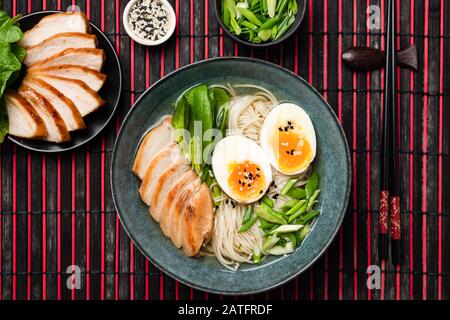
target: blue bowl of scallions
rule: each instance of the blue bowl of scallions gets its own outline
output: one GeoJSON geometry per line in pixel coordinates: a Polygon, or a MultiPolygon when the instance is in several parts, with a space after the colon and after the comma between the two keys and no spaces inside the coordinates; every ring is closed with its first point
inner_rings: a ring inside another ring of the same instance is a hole
{"type": "Polygon", "coordinates": [[[215,0],[215,9],[218,20],[221,26],[230,37],[243,44],[255,47],[266,47],[280,43],[292,35],[298,28],[303,20],[306,10],[306,0],[215,0]]]}

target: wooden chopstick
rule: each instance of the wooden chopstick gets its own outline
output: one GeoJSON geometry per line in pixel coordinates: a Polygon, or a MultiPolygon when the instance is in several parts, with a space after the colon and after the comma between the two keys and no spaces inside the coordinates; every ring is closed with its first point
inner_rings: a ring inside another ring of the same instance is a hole
{"type": "Polygon", "coordinates": [[[388,12],[386,40],[386,57],[385,96],[382,129],[381,175],[380,196],[380,204],[378,224],[379,242],[379,254],[380,260],[387,260],[388,256],[388,246],[390,237],[392,260],[393,264],[397,265],[401,263],[400,237],[400,201],[399,178],[398,141],[399,139],[397,121],[398,121],[397,106],[396,69],[397,67],[395,42],[396,36],[396,27],[395,23],[396,15],[395,1],[389,0],[388,5],[388,12]],[[389,234],[389,221],[390,219],[391,229],[389,234]]]}

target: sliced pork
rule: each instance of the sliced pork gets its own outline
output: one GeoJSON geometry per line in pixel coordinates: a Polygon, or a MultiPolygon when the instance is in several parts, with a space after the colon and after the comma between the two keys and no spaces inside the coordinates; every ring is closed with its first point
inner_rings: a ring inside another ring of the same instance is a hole
{"type": "Polygon", "coordinates": [[[26,99],[19,94],[9,89],[5,94],[5,99],[9,122],[9,133],[14,136],[30,139],[41,139],[47,137],[47,130],[44,121],[26,99]]]}
{"type": "Polygon", "coordinates": [[[105,59],[105,55],[103,49],[87,48],[70,48],[63,51],[53,55],[41,61],[37,64],[33,65],[29,70],[31,70],[34,68],[58,65],[64,65],[66,64],[82,66],[93,69],[97,71],[100,71],[103,65],[105,59]]]}
{"type": "Polygon", "coordinates": [[[53,65],[55,66],[41,67],[37,67],[30,70],[28,73],[32,75],[42,73],[44,74],[57,76],[65,78],[83,81],[89,88],[97,92],[101,89],[104,84],[106,80],[106,75],[93,69],[81,66],[73,65],[53,65]]]}
{"type": "Polygon", "coordinates": [[[42,95],[45,96],[62,117],[66,126],[69,131],[73,131],[85,128],[85,124],[83,119],[80,113],[74,103],[62,93],[46,82],[40,79],[28,76],[24,79],[23,84],[31,88],[42,95]]]}
{"type": "Polygon", "coordinates": [[[177,197],[169,208],[172,216],[172,226],[171,239],[174,244],[177,248],[181,248],[183,244],[183,217],[190,199],[194,195],[196,190],[201,186],[201,179],[197,176],[194,180],[187,184],[180,192],[179,196],[177,197]]]}
{"type": "Polygon", "coordinates": [[[44,81],[68,97],[75,105],[82,116],[86,116],[96,110],[100,107],[105,103],[99,95],[94,91],[87,86],[84,82],[77,80],[69,79],[61,77],[50,75],[42,74],[40,73],[33,76],[44,81]]]}
{"type": "Polygon", "coordinates": [[[157,153],[155,155],[151,160],[148,165],[141,184],[139,191],[142,199],[148,206],[152,207],[152,200],[153,194],[159,178],[163,172],[170,168],[170,167],[174,165],[182,164],[186,161],[181,155],[181,153],[177,144],[173,143],[168,146],[157,153]]]}
{"type": "Polygon", "coordinates": [[[141,179],[143,179],[148,165],[152,159],[158,152],[162,150],[174,141],[173,136],[173,128],[171,124],[172,117],[166,117],[160,124],[149,132],[145,137],[141,143],[135,158],[135,161],[133,167],[133,172],[141,179]]]}
{"type": "Polygon", "coordinates": [[[59,33],[72,32],[86,33],[90,30],[89,23],[84,14],[79,12],[73,13],[58,13],[49,15],[40,20],[41,21],[31,29],[24,33],[22,40],[18,43],[23,47],[28,47],[36,45],[49,38],[59,33]]]}
{"type": "Polygon", "coordinates": [[[72,32],[67,32],[65,33],[60,33],[53,36],[34,46],[28,47],[26,56],[24,60],[24,64],[29,67],[35,64],[40,64],[44,60],[67,49],[74,48],[96,48],[97,42],[96,36],[92,34],[72,32]]]}
{"type": "Polygon", "coordinates": [[[170,238],[172,237],[172,234],[177,232],[177,230],[174,226],[173,222],[174,210],[175,204],[181,196],[185,186],[189,184],[195,182],[193,181],[199,178],[193,170],[189,170],[183,174],[177,181],[173,183],[161,199],[160,206],[163,210],[161,214],[160,223],[161,229],[166,236],[170,238]]]}
{"type": "Polygon", "coordinates": [[[191,257],[199,254],[202,247],[211,238],[214,222],[214,210],[212,197],[209,187],[202,183],[201,179],[191,167],[181,151],[181,147],[173,139],[173,129],[171,125],[171,117],[166,117],[156,127],[146,134],[138,150],[133,167],[133,172],[142,179],[139,191],[142,201],[148,205],[150,214],[156,222],[158,222],[164,235],[171,239],[177,248],[183,248],[185,254],[191,257]]]}
{"type": "Polygon", "coordinates": [[[162,216],[167,209],[163,207],[164,201],[170,189],[175,182],[179,179],[187,172],[191,170],[190,166],[188,165],[187,161],[180,161],[180,162],[171,166],[162,173],[159,177],[155,184],[154,190],[152,194],[150,209],[151,214],[155,220],[155,221],[160,222],[162,216]]]}
{"type": "Polygon", "coordinates": [[[22,94],[34,108],[44,122],[46,126],[48,132],[48,136],[43,139],[52,142],[60,143],[70,140],[70,135],[64,122],[60,115],[49,101],[45,97],[34,90],[22,84],[19,90],[20,94],[22,94]]]}
{"type": "Polygon", "coordinates": [[[190,199],[183,216],[182,224],[183,250],[186,255],[190,257],[197,255],[200,251],[204,243],[210,240],[212,234],[214,223],[214,212],[212,196],[208,185],[202,184],[199,190],[190,199]]]}

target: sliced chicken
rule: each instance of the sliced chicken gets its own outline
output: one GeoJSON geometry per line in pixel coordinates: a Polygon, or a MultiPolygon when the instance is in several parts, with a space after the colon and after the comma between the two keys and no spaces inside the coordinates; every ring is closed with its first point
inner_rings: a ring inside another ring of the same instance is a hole
{"type": "Polygon", "coordinates": [[[32,66],[29,70],[31,70],[35,68],[39,68],[47,66],[62,65],[66,64],[83,66],[89,68],[100,71],[103,65],[105,59],[105,55],[103,49],[87,48],[69,48],[62,51],[47,58],[32,66]]]}
{"type": "Polygon", "coordinates": [[[47,16],[41,19],[39,23],[25,33],[22,39],[19,43],[20,46],[25,47],[34,46],[51,37],[59,33],[72,32],[86,33],[90,30],[89,23],[84,14],[79,12],[74,13],[58,13],[47,16]]]}
{"type": "Polygon", "coordinates": [[[41,139],[47,137],[47,130],[44,121],[26,99],[19,94],[11,90],[7,90],[5,96],[6,107],[9,120],[9,133],[14,136],[30,139],[32,138],[41,139]]]}
{"type": "Polygon", "coordinates": [[[51,75],[41,74],[40,73],[33,76],[44,81],[55,88],[60,92],[64,93],[75,105],[82,116],[89,114],[96,110],[100,107],[105,103],[102,99],[96,92],[91,89],[83,82],[79,80],[68,79],[61,77],[51,75]]]}
{"type": "Polygon", "coordinates": [[[24,60],[25,65],[29,67],[35,64],[38,64],[42,61],[69,48],[96,48],[97,42],[96,36],[92,34],[72,32],[66,32],[57,34],[47,39],[36,45],[27,48],[27,52],[26,56],[24,60]]]}
{"type": "Polygon", "coordinates": [[[133,167],[133,172],[141,179],[143,179],[148,166],[150,162],[156,154],[162,150],[174,141],[173,137],[173,128],[171,125],[172,117],[166,117],[158,126],[153,129],[145,136],[140,145],[138,151],[136,155],[135,160],[133,167]]]}
{"type": "Polygon", "coordinates": [[[167,191],[167,193],[163,195],[160,202],[162,210],[163,210],[160,219],[160,227],[163,232],[167,237],[171,238],[173,231],[177,232],[175,228],[174,229],[173,219],[175,203],[177,202],[183,191],[185,186],[186,186],[198,178],[197,174],[192,170],[188,170],[174,183],[170,187],[167,191]]]}
{"type": "Polygon", "coordinates": [[[86,67],[74,65],[53,65],[55,66],[41,67],[37,67],[30,70],[29,74],[33,75],[41,73],[51,75],[77,80],[83,81],[89,88],[97,92],[101,89],[104,84],[106,80],[106,75],[95,70],[86,67]]]}
{"type": "Polygon", "coordinates": [[[196,176],[193,181],[184,186],[169,208],[170,215],[172,216],[172,224],[171,239],[174,244],[178,249],[182,247],[183,243],[183,217],[189,201],[193,195],[200,186],[201,182],[200,177],[196,176]]]}
{"type": "Polygon", "coordinates": [[[23,84],[31,88],[40,94],[46,97],[47,99],[53,106],[62,117],[66,126],[69,131],[73,131],[85,128],[85,124],[82,117],[80,113],[73,102],[62,93],[44,81],[39,79],[27,76],[24,80],[23,84]]]}
{"type": "Polygon", "coordinates": [[[187,161],[181,156],[181,152],[177,144],[173,143],[168,146],[156,154],[150,162],[145,173],[139,190],[141,198],[148,206],[152,206],[152,198],[158,179],[164,171],[174,165],[183,164],[187,161]]]}
{"type": "Polygon", "coordinates": [[[152,194],[151,203],[149,210],[153,218],[159,223],[163,214],[166,209],[163,206],[165,198],[171,187],[174,183],[183,176],[183,174],[191,170],[190,166],[188,165],[187,160],[178,164],[172,165],[161,174],[157,180],[155,184],[154,190],[152,194]]]}
{"type": "Polygon", "coordinates": [[[214,212],[212,196],[208,185],[202,184],[199,190],[192,196],[187,205],[182,220],[182,228],[183,250],[186,255],[190,257],[197,255],[205,242],[209,241],[212,234],[214,223],[214,212]]]}
{"type": "Polygon", "coordinates": [[[44,140],[58,143],[68,141],[70,140],[70,135],[64,122],[60,115],[49,101],[42,95],[30,88],[22,84],[19,91],[28,101],[34,108],[44,122],[46,126],[48,132],[48,136],[44,140]]]}

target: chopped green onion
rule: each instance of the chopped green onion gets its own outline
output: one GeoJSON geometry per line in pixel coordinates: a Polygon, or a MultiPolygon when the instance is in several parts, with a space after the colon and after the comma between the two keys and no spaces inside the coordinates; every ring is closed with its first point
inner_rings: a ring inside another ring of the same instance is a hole
{"type": "Polygon", "coordinates": [[[307,206],[306,202],[299,210],[290,216],[289,217],[288,222],[290,223],[300,216],[302,214],[305,212],[306,212],[307,206]]]}
{"type": "Polygon", "coordinates": [[[243,218],[242,224],[246,223],[253,215],[253,209],[250,207],[248,207],[245,212],[243,218]]]}
{"type": "Polygon", "coordinates": [[[280,214],[278,213],[268,206],[266,204],[262,203],[259,207],[256,208],[256,215],[257,215],[261,218],[269,222],[282,225],[287,223],[286,219],[280,214]]]}
{"type": "Polygon", "coordinates": [[[273,208],[274,203],[273,200],[266,196],[264,196],[261,200],[261,201],[269,206],[269,207],[273,208]]]}
{"type": "Polygon", "coordinates": [[[320,190],[316,190],[309,200],[307,210],[308,211],[312,208],[316,201],[316,199],[318,196],[320,192],[320,190]]]}
{"type": "Polygon", "coordinates": [[[289,180],[286,184],[282,189],[281,194],[283,195],[287,195],[289,192],[294,186],[298,181],[297,179],[289,179],[289,180]]]}
{"type": "Polygon", "coordinates": [[[277,0],[267,0],[268,14],[270,18],[273,18],[275,15],[276,10],[277,0]]]}
{"type": "Polygon", "coordinates": [[[300,200],[305,198],[306,197],[306,193],[305,189],[296,187],[294,188],[292,188],[288,193],[289,196],[296,199],[300,200]]]}
{"type": "Polygon", "coordinates": [[[283,210],[281,211],[286,211],[286,212],[293,207],[298,203],[298,200],[294,199],[292,199],[283,204],[281,208],[283,210]]]}
{"type": "Polygon", "coordinates": [[[254,224],[258,218],[257,216],[254,216],[249,219],[249,220],[244,223],[239,231],[241,233],[248,231],[254,224]]]}
{"type": "Polygon", "coordinates": [[[265,240],[263,244],[263,250],[266,251],[270,249],[274,246],[279,242],[280,238],[275,235],[272,235],[265,240]]]}
{"type": "Polygon", "coordinates": [[[309,225],[305,225],[298,233],[298,241],[299,243],[303,241],[309,233],[310,231],[310,227],[309,225]]]}
{"type": "Polygon", "coordinates": [[[311,197],[317,189],[319,184],[319,180],[318,175],[316,172],[314,172],[307,183],[305,188],[306,192],[306,197],[307,199],[311,198],[311,197]]]}
{"type": "Polygon", "coordinates": [[[242,31],[242,30],[239,25],[235,18],[232,15],[230,18],[230,24],[233,30],[236,35],[240,35],[242,31]]]}
{"type": "Polygon", "coordinates": [[[268,253],[271,255],[281,256],[284,255],[289,254],[294,252],[295,248],[292,242],[287,242],[284,247],[282,246],[275,246],[270,249],[267,250],[267,254],[268,253]]]}
{"type": "Polygon", "coordinates": [[[259,31],[258,35],[261,39],[262,41],[266,41],[270,39],[272,34],[272,33],[271,29],[267,29],[269,30],[263,30],[259,31]]]}
{"type": "Polygon", "coordinates": [[[286,214],[288,216],[292,215],[298,211],[305,203],[306,205],[306,200],[299,200],[297,204],[290,209],[286,214]]]}
{"type": "Polygon", "coordinates": [[[321,214],[320,213],[319,211],[310,211],[300,219],[301,222],[305,224],[309,223],[310,222],[316,217],[321,214]]]}
{"type": "Polygon", "coordinates": [[[271,231],[271,234],[283,234],[295,232],[299,231],[303,226],[304,225],[282,225],[278,227],[275,230],[271,231]]]}

